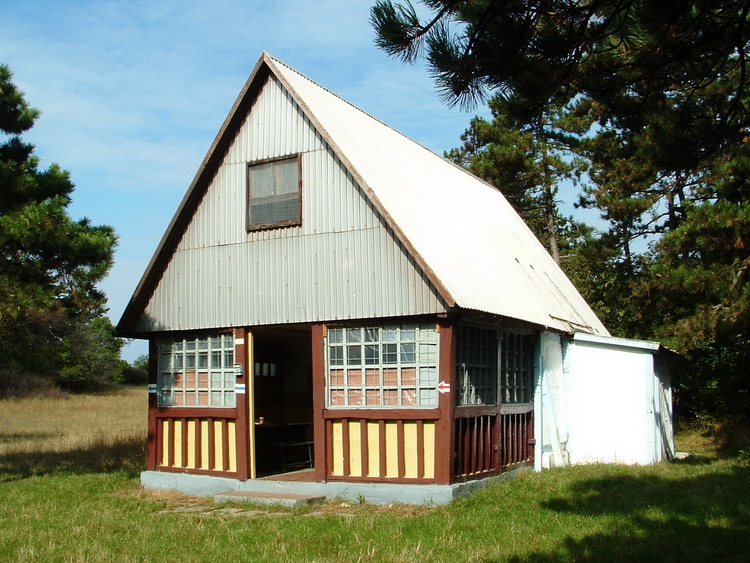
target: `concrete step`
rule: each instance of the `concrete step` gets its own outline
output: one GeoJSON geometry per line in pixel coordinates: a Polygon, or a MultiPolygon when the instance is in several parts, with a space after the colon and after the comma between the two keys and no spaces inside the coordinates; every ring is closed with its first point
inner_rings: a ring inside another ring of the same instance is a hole
{"type": "Polygon", "coordinates": [[[213,498],[215,503],[230,501],[235,502],[250,502],[258,504],[271,505],[279,505],[289,507],[294,507],[318,503],[324,501],[324,496],[298,493],[283,493],[271,492],[249,491],[233,491],[215,494],[213,498]]]}

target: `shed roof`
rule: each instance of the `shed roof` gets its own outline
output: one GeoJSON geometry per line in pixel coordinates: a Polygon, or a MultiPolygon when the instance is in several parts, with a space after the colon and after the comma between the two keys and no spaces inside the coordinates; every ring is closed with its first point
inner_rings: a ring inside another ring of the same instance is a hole
{"type": "Polygon", "coordinates": [[[221,156],[269,75],[273,74],[281,82],[356,180],[450,306],[505,316],[565,332],[580,331],[605,335],[609,333],[579,293],[500,192],[495,188],[408,138],[267,54],[263,53],[233,107],[174,217],[118,326],[122,332],[127,332],[145,306],[175,246],[221,161],[221,156]]]}

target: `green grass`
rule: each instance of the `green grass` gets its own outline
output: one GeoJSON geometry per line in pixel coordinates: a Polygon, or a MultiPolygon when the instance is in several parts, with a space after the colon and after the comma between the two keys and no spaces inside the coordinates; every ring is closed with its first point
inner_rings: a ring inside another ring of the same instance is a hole
{"type": "Polygon", "coordinates": [[[750,557],[750,468],[739,458],[721,458],[697,432],[686,435],[678,448],[697,453],[683,462],[645,467],[599,465],[523,474],[443,507],[363,506],[331,501],[319,507],[292,510],[235,505],[215,506],[204,499],[195,499],[167,492],[146,492],[138,487],[137,474],[143,462],[142,447],[132,447],[142,439],[145,413],[139,427],[124,420],[122,430],[110,420],[113,416],[128,419],[145,399],[143,392],[128,391],[122,394],[94,398],[104,419],[98,429],[88,421],[76,442],[79,396],[51,406],[0,403],[0,561],[527,561],[747,561],[750,557]],[[24,415],[35,420],[39,428],[25,435],[18,425],[24,415]],[[125,469],[114,469],[119,462],[125,469]]]}

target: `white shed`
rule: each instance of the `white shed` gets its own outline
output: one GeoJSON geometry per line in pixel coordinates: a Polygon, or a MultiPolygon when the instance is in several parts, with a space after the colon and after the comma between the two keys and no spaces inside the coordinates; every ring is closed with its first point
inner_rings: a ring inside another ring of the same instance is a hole
{"type": "Polygon", "coordinates": [[[542,340],[543,376],[538,387],[539,437],[538,468],[560,465],[590,463],[650,464],[674,457],[671,386],[668,359],[671,353],[655,342],[578,333],[560,339],[561,347],[555,346],[557,338],[549,334],[542,340]]]}

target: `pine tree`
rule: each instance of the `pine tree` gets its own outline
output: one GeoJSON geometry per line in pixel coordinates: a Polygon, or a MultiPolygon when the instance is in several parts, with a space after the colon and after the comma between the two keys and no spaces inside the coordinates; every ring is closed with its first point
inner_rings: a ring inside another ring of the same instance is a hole
{"type": "Polygon", "coordinates": [[[389,54],[409,62],[424,55],[445,100],[451,104],[472,104],[492,93],[521,125],[533,126],[545,112],[571,99],[577,104],[572,115],[588,115],[594,126],[582,134],[575,150],[586,165],[577,169],[587,180],[579,204],[598,210],[608,226],[600,233],[590,233],[568,266],[578,273],[580,288],[612,331],[623,336],[659,339],[694,361],[705,377],[686,371],[681,396],[693,396],[696,409],[723,416],[748,417],[740,402],[727,399],[750,395],[750,384],[741,347],[750,341],[750,268],[747,207],[750,200],[750,111],[748,51],[750,44],[750,0],[664,2],[660,0],[594,0],[579,2],[564,0],[424,0],[432,15],[422,22],[411,5],[380,0],[371,9],[371,21],[377,32],[376,43],[389,54]]]}
{"type": "Polygon", "coordinates": [[[54,164],[42,171],[32,145],[22,141],[21,135],[32,127],[40,112],[28,105],[23,94],[12,81],[12,76],[7,66],[0,66],[0,211],[0,363],[5,370],[20,369],[38,371],[51,375],[57,374],[64,361],[56,348],[76,324],[86,324],[104,313],[105,297],[96,285],[111,268],[117,238],[110,226],[93,226],[88,219],[72,220],[67,211],[74,188],[69,173],[54,164]]]}
{"type": "Polygon", "coordinates": [[[578,228],[571,218],[563,217],[559,211],[557,196],[559,184],[564,181],[572,181],[574,172],[572,146],[579,138],[574,134],[586,126],[559,107],[545,112],[531,124],[523,124],[508,114],[501,99],[493,98],[489,103],[492,114],[492,122],[476,116],[461,138],[463,145],[447,152],[446,156],[499,189],[548,250],[557,263],[561,264],[561,248],[569,248],[571,231],[575,233],[578,228]]]}

